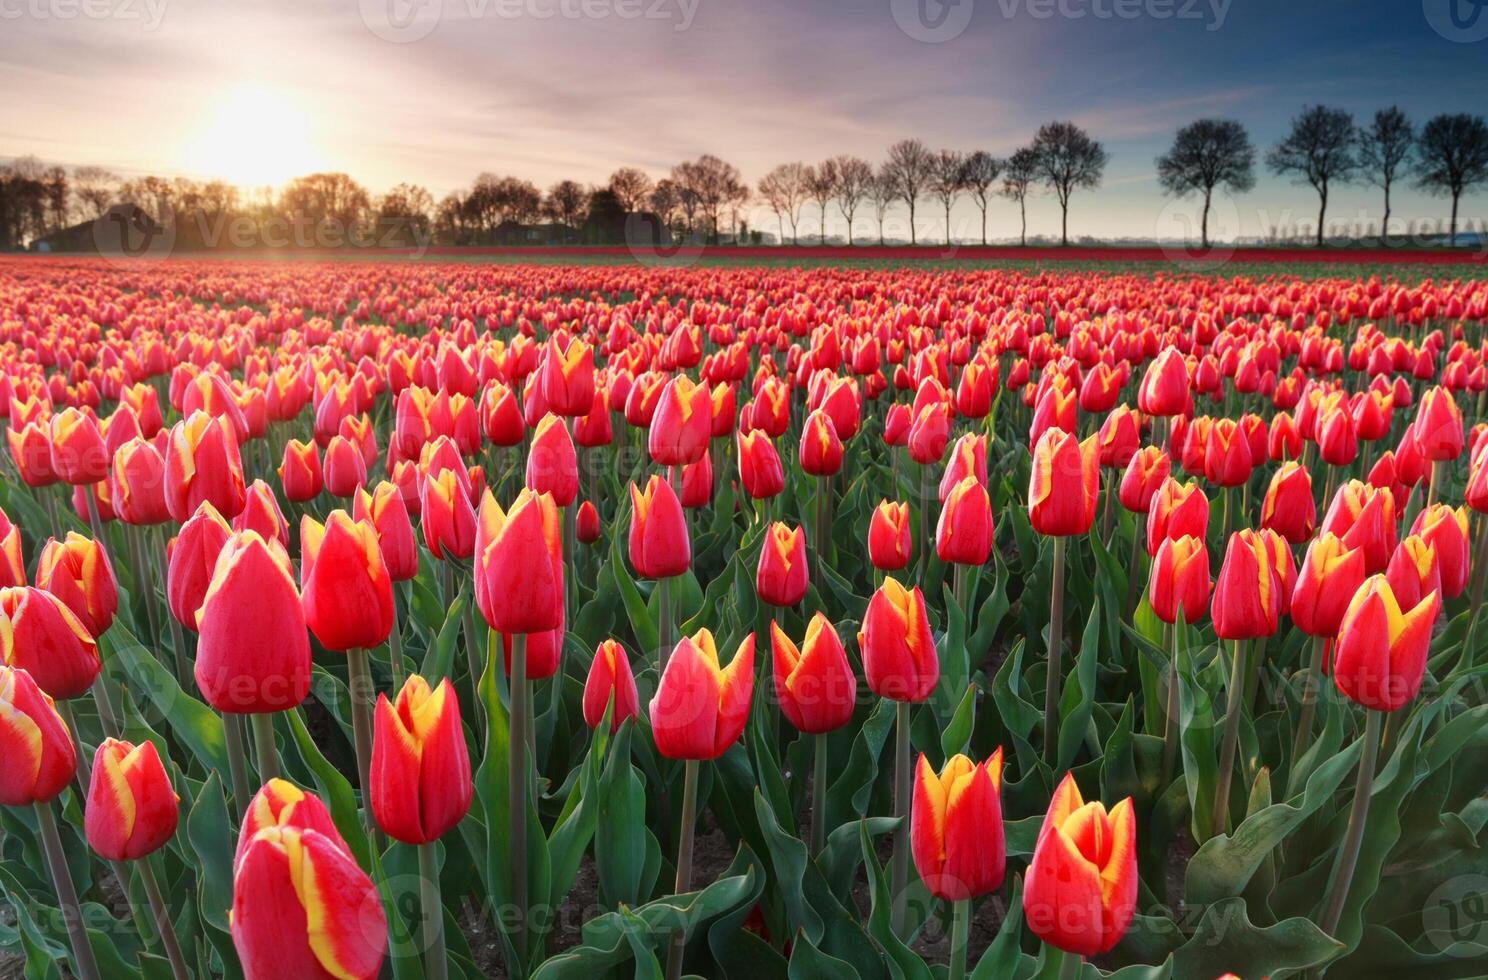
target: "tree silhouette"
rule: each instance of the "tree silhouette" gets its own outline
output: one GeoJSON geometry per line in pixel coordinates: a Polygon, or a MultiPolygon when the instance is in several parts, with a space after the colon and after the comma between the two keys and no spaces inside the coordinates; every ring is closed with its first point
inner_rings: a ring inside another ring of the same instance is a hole
{"type": "Polygon", "coordinates": [[[1320,201],[1316,245],[1320,248],[1324,242],[1324,226],[1330,186],[1335,183],[1345,183],[1353,177],[1359,163],[1355,154],[1354,126],[1351,114],[1344,110],[1322,106],[1310,106],[1292,121],[1290,133],[1267,153],[1267,165],[1274,174],[1290,176],[1297,182],[1311,185],[1318,194],[1320,201]]]}
{"type": "Polygon", "coordinates": [[[1201,244],[1206,250],[1209,245],[1207,227],[1213,192],[1220,186],[1239,193],[1251,190],[1255,183],[1253,168],[1255,153],[1243,125],[1230,120],[1200,119],[1180,129],[1171,148],[1156,160],[1160,184],[1165,192],[1180,197],[1193,193],[1202,194],[1201,244]]]}

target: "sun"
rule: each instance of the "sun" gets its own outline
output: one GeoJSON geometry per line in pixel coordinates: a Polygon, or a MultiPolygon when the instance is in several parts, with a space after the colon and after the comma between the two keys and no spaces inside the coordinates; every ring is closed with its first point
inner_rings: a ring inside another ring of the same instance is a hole
{"type": "Polygon", "coordinates": [[[290,179],[316,170],[321,164],[320,155],[316,152],[309,122],[305,114],[290,100],[268,89],[257,87],[243,87],[228,91],[214,104],[190,151],[191,170],[206,176],[223,179],[244,188],[281,185],[290,179]]]}

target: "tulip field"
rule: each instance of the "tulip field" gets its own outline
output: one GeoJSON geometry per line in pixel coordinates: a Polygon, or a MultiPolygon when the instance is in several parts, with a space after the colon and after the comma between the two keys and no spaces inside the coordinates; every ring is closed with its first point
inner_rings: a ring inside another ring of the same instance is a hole
{"type": "Polygon", "coordinates": [[[1480,623],[1488,547],[1488,281],[1258,269],[1229,274],[1092,268],[765,267],[11,258],[0,266],[0,836],[0,978],[651,978],[935,980],[1488,977],[1488,625],[1480,623]]]}

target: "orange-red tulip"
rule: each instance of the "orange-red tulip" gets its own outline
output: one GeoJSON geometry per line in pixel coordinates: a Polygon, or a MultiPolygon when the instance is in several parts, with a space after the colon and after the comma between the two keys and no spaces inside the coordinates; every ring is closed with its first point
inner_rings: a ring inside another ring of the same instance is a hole
{"type": "Polygon", "coordinates": [[[530,489],[551,494],[558,507],[567,507],[576,498],[578,490],[578,474],[576,450],[567,428],[557,416],[547,415],[537,425],[531,442],[526,466],[525,485],[530,489]]]}
{"type": "Polygon", "coordinates": [[[73,779],[76,771],[76,757],[73,739],[50,696],[45,693],[28,671],[10,666],[0,662],[0,747],[4,761],[0,766],[0,805],[18,807],[47,802],[59,795],[73,779]]]}
{"type": "Polygon", "coordinates": [[[1320,530],[1338,535],[1347,547],[1362,549],[1365,555],[1366,571],[1371,574],[1384,571],[1395,548],[1397,533],[1395,499],[1390,490],[1377,488],[1352,479],[1338,490],[1320,526],[1320,530]]]}
{"type": "Polygon", "coordinates": [[[697,461],[705,451],[712,432],[712,395],[706,384],[697,384],[685,375],[677,375],[667,382],[661,391],[648,431],[648,451],[653,461],[660,466],[686,465],[697,461]]]}
{"type": "Polygon", "coordinates": [[[1434,546],[1418,535],[1412,534],[1398,544],[1385,574],[1386,580],[1398,602],[1404,607],[1414,607],[1424,596],[1441,589],[1440,559],[1434,546]]]}
{"type": "Polygon", "coordinates": [[[210,502],[219,513],[228,518],[234,517],[244,507],[245,487],[237,440],[230,422],[223,416],[212,417],[198,411],[172,428],[165,456],[166,468],[166,502],[173,519],[184,524],[204,500],[210,502]]]}
{"type": "Polygon", "coordinates": [[[1153,498],[1169,477],[1171,469],[1171,459],[1165,451],[1155,446],[1146,446],[1134,453],[1127,465],[1118,489],[1118,500],[1125,509],[1140,514],[1146,514],[1153,498]]]}
{"type": "Polygon", "coordinates": [[[906,589],[893,577],[888,577],[870,599],[858,638],[867,683],[875,695],[897,701],[919,702],[928,697],[939,679],[939,663],[920,588],[906,589]]]}
{"type": "Polygon", "coordinates": [[[1452,599],[1462,594],[1467,583],[1471,564],[1470,555],[1468,510],[1464,507],[1455,508],[1438,503],[1427,506],[1420,511],[1411,527],[1411,533],[1420,536],[1435,548],[1440,564],[1441,586],[1444,599],[1452,599]]]}
{"type": "Polygon", "coordinates": [[[52,698],[66,700],[85,693],[100,673],[101,665],[94,638],[63,601],[51,593],[35,587],[18,586],[0,589],[0,659],[8,666],[28,671],[39,687],[52,698]]]}
{"type": "Polygon", "coordinates": [[[1124,934],[1134,914],[1138,880],[1135,845],[1136,822],[1130,798],[1124,799],[1108,812],[1100,801],[1085,803],[1070,773],[1056,790],[1040,832],[1029,868],[1023,899],[1024,915],[1034,936],[1055,947],[1081,956],[1094,956],[1111,951],[1124,934]]]}
{"type": "Polygon", "coordinates": [[[289,532],[288,523],[271,488],[262,480],[255,480],[246,490],[244,508],[233,518],[232,526],[235,531],[253,530],[267,540],[276,541],[287,550],[289,542],[289,532]]]}
{"type": "Polygon", "coordinates": [[[966,901],[999,889],[1004,877],[1006,854],[1001,807],[1002,750],[998,748],[990,758],[978,764],[960,753],[950,757],[938,775],[923,754],[919,757],[913,789],[910,832],[911,852],[920,878],[931,895],[946,901],[966,901]]]}
{"type": "Polygon", "coordinates": [[[953,487],[946,498],[938,520],[936,539],[937,554],[942,562],[979,566],[986,562],[990,554],[993,541],[993,518],[989,495],[984,485],[969,474],[953,487]]]}
{"type": "Polygon", "coordinates": [[[1290,611],[1294,624],[1307,635],[1330,639],[1336,635],[1348,603],[1366,577],[1365,555],[1362,550],[1350,547],[1336,535],[1325,531],[1309,545],[1302,562],[1292,594],[1290,611]]]}
{"type": "Polygon", "coordinates": [[[1096,439],[1092,436],[1081,442],[1074,436],[1055,427],[1043,433],[1034,449],[1029,488],[1029,517],[1034,530],[1046,536],[1069,536],[1087,533],[1093,524],[1097,508],[1099,460],[1096,439]]]}
{"type": "Polygon", "coordinates": [[[12,523],[6,514],[0,509],[0,588],[23,586],[27,584],[20,529],[12,523]]]}
{"type": "Polygon", "coordinates": [[[147,856],[166,844],[175,835],[179,818],[179,801],[153,742],[147,740],[137,745],[114,738],[106,738],[98,747],[94,758],[84,816],[84,831],[89,844],[100,856],[112,861],[136,860],[147,856]]]}
{"type": "Polygon", "coordinates": [[[371,524],[377,532],[378,540],[390,578],[394,581],[408,581],[418,573],[417,546],[406,506],[399,488],[394,484],[385,481],[378,484],[370,494],[364,488],[353,499],[352,517],[357,521],[371,524]]]}
{"type": "Polygon", "coordinates": [[[823,613],[817,612],[809,622],[804,639],[799,649],[775,621],[771,623],[772,658],[774,687],[781,712],[797,730],[810,734],[829,732],[845,725],[851,717],[856,697],[856,679],[837,632],[823,613]]]}
{"type": "Polygon", "coordinates": [[[69,608],[92,636],[99,637],[112,625],[118,607],[116,579],[108,555],[98,542],[74,532],[69,532],[63,541],[49,540],[42,550],[36,570],[36,586],[53,595],[69,608]]]}
{"type": "Polygon", "coordinates": [[[755,634],[747,634],[727,667],[721,667],[712,633],[705,628],[690,637],[683,637],[670,656],[648,709],[657,750],[666,758],[686,760],[709,761],[720,757],[741,735],[747,718],[753,691],[755,634]]]}
{"type": "Polygon", "coordinates": [[[377,826],[394,839],[414,846],[437,840],[459,823],[469,809],[473,788],[470,762],[462,727],[458,701],[448,677],[432,689],[422,677],[414,674],[406,679],[394,702],[379,692],[374,717],[374,730],[368,795],[377,826]]]}
{"type": "Polygon", "coordinates": [[[1294,545],[1301,544],[1312,537],[1316,522],[1316,513],[1310,473],[1297,462],[1285,461],[1276,471],[1269,485],[1263,501],[1260,526],[1274,531],[1294,545]]]}
{"type": "Polygon", "coordinates": [[[561,346],[558,337],[550,337],[546,349],[541,374],[544,397],[552,411],[562,416],[583,416],[591,410],[595,391],[593,347],[579,340],[569,340],[561,346]]]}
{"type": "Polygon", "coordinates": [[[504,634],[541,634],[558,628],[562,622],[564,603],[564,575],[560,520],[557,508],[551,496],[524,489],[505,513],[488,490],[483,494],[478,520],[475,589],[477,604],[489,626],[504,634]]]}
{"type": "Polygon", "coordinates": [[[1224,560],[1215,585],[1211,613],[1216,634],[1220,639],[1241,640],[1269,636],[1276,632],[1290,585],[1278,575],[1274,557],[1261,533],[1246,528],[1231,535],[1224,560]]]}
{"type": "Polygon", "coordinates": [[[436,559],[465,559],[471,557],[475,548],[476,516],[466,485],[457,471],[445,469],[437,474],[431,474],[424,480],[420,497],[420,520],[425,544],[436,559]]]}
{"type": "Polygon", "coordinates": [[[1211,589],[1208,552],[1202,539],[1186,535],[1176,539],[1168,538],[1162,541],[1152,562],[1148,594],[1154,614],[1165,623],[1174,624],[1181,609],[1185,624],[1195,623],[1207,611],[1211,589]]]}
{"type": "Polygon", "coordinates": [[[1353,701],[1377,711],[1395,711],[1409,704],[1421,687],[1433,626],[1442,605],[1439,592],[1430,593],[1408,611],[1402,609],[1384,576],[1375,575],[1365,581],[1352,599],[1341,624],[1332,667],[1338,689],[1353,701]]]}
{"type": "Polygon", "coordinates": [[[307,626],[324,648],[334,651],[376,647],[386,641],[391,631],[394,613],[391,580],[379,545],[376,530],[369,524],[353,520],[345,511],[331,511],[324,526],[306,514],[302,519],[300,533],[302,602],[307,626]]]}
{"type": "Polygon", "coordinates": [[[60,478],[53,468],[49,431],[45,423],[29,422],[18,428],[13,426],[6,429],[6,436],[12,460],[22,480],[27,486],[35,488],[48,486],[58,482],[60,478]]]}
{"type": "Polygon", "coordinates": [[[893,571],[904,568],[909,562],[912,546],[910,526],[910,509],[908,503],[894,502],[883,500],[875,509],[870,520],[868,535],[868,546],[871,564],[877,569],[883,571],[893,571]]]}
{"type": "Polygon", "coordinates": [[[1149,503],[1146,544],[1149,555],[1155,555],[1163,540],[1189,535],[1202,539],[1206,537],[1209,518],[1209,502],[1196,483],[1181,483],[1170,477],[1161,486],[1149,503]]]}
{"type": "Polygon", "coordinates": [[[808,415],[800,437],[799,460],[803,472],[815,476],[832,476],[841,469],[844,454],[843,447],[831,417],[820,408],[808,415]]]}
{"type": "Polygon", "coordinates": [[[1462,414],[1451,392],[1439,386],[1428,390],[1422,398],[1411,426],[1415,442],[1426,459],[1434,462],[1456,459],[1461,453],[1465,443],[1462,414]]]}
{"type": "Polygon", "coordinates": [[[794,606],[804,598],[809,584],[809,573],[804,531],[799,526],[793,529],[784,523],[776,522],[769,527],[765,534],[757,566],[756,585],[758,597],[765,603],[779,607],[794,606]]]}
{"type": "Polygon", "coordinates": [[[105,479],[110,459],[95,419],[76,408],[68,407],[50,418],[50,439],[53,471],[61,480],[72,485],[90,485],[105,479]]]}
{"type": "Polygon", "coordinates": [[[137,438],[124,443],[114,453],[111,470],[111,490],[115,512],[122,521],[131,525],[158,525],[171,519],[165,493],[165,460],[153,443],[137,438]]]}
{"type": "Polygon", "coordinates": [[[615,732],[626,719],[637,716],[639,712],[639,698],[628,656],[617,640],[606,639],[598,646],[586,680],[582,704],[584,718],[590,729],[597,728],[603,720],[605,711],[613,704],[611,711],[611,730],[615,732]]]}
{"type": "Polygon", "coordinates": [[[1172,347],[1163,350],[1148,367],[1138,390],[1138,408],[1145,415],[1159,417],[1182,415],[1187,411],[1191,403],[1190,385],[1187,366],[1181,353],[1172,347]]]}
{"type": "Polygon", "coordinates": [[[755,499],[765,499],[779,494],[784,489],[784,478],[782,466],[773,444],[767,434],[760,430],[747,431],[741,427],[737,434],[738,464],[740,480],[746,494],[755,499]]]}
{"type": "Polygon", "coordinates": [[[690,542],[686,520],[680,503],[670,484],[654,473],[648,480],[644,492],[631,483],[630,490],[632,506],[628,540],[630,561],[637,574],[644,578],[661,579],[683,574],[691,565],[690,542]]]}

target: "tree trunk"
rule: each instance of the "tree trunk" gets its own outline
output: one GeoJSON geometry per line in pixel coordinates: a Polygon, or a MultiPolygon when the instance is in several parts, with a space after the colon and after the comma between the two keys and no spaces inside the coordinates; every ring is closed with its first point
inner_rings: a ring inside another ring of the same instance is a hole
{"type": "Polygon", "coordinates": [[[1062,223],[1061,246],[1068,246],[1067,224],[1068,208],[1068,203],[1066,199],[1061,205],[1062,209],[1062,223]]]}
{"type": "Polygon", "coordinates": [[[1383,220],[1380,239],[1382,246],[1388,246],[1389,240],[1389,230],[1388,228],[1391,210],[1390,201],[1390,184],[1388,180],[1384,183],[1384,209],[1383,220]]]}
{"type": "Polygon", "coordinates": [[[986,206],[984,202],[981,209],[981,244],[986,247],[987,244],[986,229],[986,206]]]}
{"type": "Polygon", "coordinates": [[[820,244],[825,246],[825,222],[826,208],[823,203],[820,225],[820,244]]]}
{"type": "Polygon", "coordinates": [[[1021,221],[1020,236],[1020,245],[1026,248],[1026,197],[1020,197],[1020,217],[1021,221]]]}
{"type": "Polygon", "coordinates": [[[1460,191],[1454,190],[1452,194],[1452,202],[1450,223],[1449,242],[1451,246],[1456,247],[1456,234],[1458,218],[1458,208],[1460,191]]]}
{"type": "Polygon", "coordinates": [[[1209,247],[1209,240],[1207,234],[1207,222],[1210,211],[1212,190],[1206,190],[1203,210],[1201,220],[1201,248],[1206,252],[1209,247]]]}
{"type": "Polygon", "coordinates": [[[1327,191],[1325,189],[1320,192],[1320,203],[1319,220],[1316,232],[1316,246],[1321,249],[1324,244],[1324,226],[1327,201],[1327,191]]]}
{"type": "Polygon", "coordinates": [[[913,246],[917,244],[915,221],[915,209],[913,199],[908,199],[908,205],[910,222],[911,244],[913,246]]]}
{"type": "Polygon", "coordinates": [[[878,219],[878,231],[879,229],[878,243],[880,247],[885,246],[884,231],[884,225],[883,218],[881,215],[878,219]]]}
{"type": "Polygon", "coordinates": [[[950,217],[951,207],[948,202],[945,209],[946,229],[946,242],[947,246],[951,246],[951,221],[950,217]]]}

